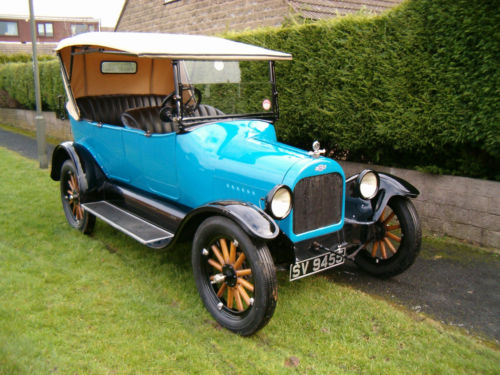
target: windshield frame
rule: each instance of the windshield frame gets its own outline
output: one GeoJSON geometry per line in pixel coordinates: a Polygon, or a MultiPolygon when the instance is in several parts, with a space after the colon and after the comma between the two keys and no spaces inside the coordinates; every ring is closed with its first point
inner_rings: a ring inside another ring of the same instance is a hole
{"type": "Polygon", "coordinates": [[[278,120],[279,116],[278,97],[278,93],[276,85],[275,64],[274,60],[268,60],[269,72],[269,81],[271,88],[272,110],[267,112],[248,113],[240,114],[228,114],[212,116],[188,117],[184,117],[184,107],[185,105],[182,100],[182,93],[185,85],[183,85],[181,71],[182,60],[173,60],[172,63],[173,67],[175,92],[174,98],[176,105],[176,111],[178,115],[174,117],[173,121],[178,123],[178,126],[181,132],[187,127],[196,125],[207,122],[212,122],[215,120],[242,119],[252,119],[265,120],[273,123],[278,120]]]}

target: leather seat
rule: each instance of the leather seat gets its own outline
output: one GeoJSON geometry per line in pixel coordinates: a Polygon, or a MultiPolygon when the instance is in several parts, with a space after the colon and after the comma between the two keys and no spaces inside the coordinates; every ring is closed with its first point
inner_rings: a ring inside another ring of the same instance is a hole
{"type": "Polygon", "coordinates": [[[224,115],[224,113],[218,109],[212,106],[204,104],[200,104],[194,114],[194,117],[200,117],[213,116],[224,115]]]}
{"type": "MultiPolygon", "coordinates": [[[[160,111],[161,107],[157,106],[153,107],[147,107],[135,108],[127,110],[121,115],[121,121],[125,126],[143,130],[149,133],[167,133],[179,130],[173,126],[173,122],[165,122],[160,119],[160,111]]],[[[200,104],[193,116],[197,117],[224,115],[224,113],[218,109],[209,105],[200,104]]]]}
{"type": "Polygon", "coordinates": [[[164,96],[160,95],[106,95],[102,96],[89,96],[76,99],[82,118],[87,120],[119,126],[123,126],[121,119],[121,115],[126,111],[133,108],[146,107],[156,107],[160,106],[164,96]]]}
{"type": "Polygon", "coordinates": [[[160,106],[155,106],[153,107],[145,107],[130,109],[124,112],[121,116],[121,120],[124,125],[131,128],[141,129],[149,133],[167,133],[177,131],[174,127],[172,122],[165,122],[160,119],[160,106]]]}

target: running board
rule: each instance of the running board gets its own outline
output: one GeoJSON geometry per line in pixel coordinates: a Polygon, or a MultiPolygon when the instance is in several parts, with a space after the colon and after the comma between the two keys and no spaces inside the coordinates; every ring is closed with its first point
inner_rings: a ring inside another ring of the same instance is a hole
{"type": "Polygon", "coordinates": [[[145,220],[140,217],[125,210],[107,201],[103,201],[93,202],[82,204],[83,208],[87,211],[141,243],[152,248],[161,248],[166,247],[174,235],[171,233],[145,220]]]}

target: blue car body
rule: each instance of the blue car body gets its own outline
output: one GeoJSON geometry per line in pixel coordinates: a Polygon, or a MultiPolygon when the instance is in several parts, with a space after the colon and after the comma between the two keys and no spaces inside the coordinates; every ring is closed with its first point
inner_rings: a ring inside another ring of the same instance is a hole
{"type": "MultiPolygon", "coordinates": [[[[71,119],[72,130],[76,142],[89,150],[108,179],[123,183],[163,198],[177,202],[194,209],[212,202],[231,200],[249,203],[265,210],[265,197],[275,185],[284,184],[293,191],[299,180],[308,177],[337,172],[342,178],[342,191],[345,191],[345,177],[342,169],[336,161],[326,158],[314,158],[303,150],[278,142],[273,124],[264,121],[250,120],[216,122],[197,126],[184,133],[154,134],[146,137],[142,130],[71,119]]],[[[296,234],[293,230],[293,208],[290,216],[276,222],[283,232],[293,243],[328,234],[342,229],[345,208],[343,204],[341,219],[336,223],[303,233],[296,234]]]]}
{"type": "Polygon", "coordinates": [[[355,261],[363,269],[376,276],[388,277],[401,273],[413,263],[419,251],[421,232],[416,212],[408,198],[418,196],[418,191],[404,180],[368,169],[347,179],[337,161],[321,156],[324,152],[316,140],[309,152],[278,142],[274,123],[280,118],[274,62],[293,58],[290,54],[214,37],[151,33],[89,33],[62,40],[56,49],[68,100],[67,106],[74,140],[61,143],[53,152],[51,178],[59,182],[62,207],[69,225],[85,234],[92,233],[97,217],[143,244],[156,249],[173,247],[181,240],[191,241],[191,258],[196,285],[205,307],[222,326],[241,335],[250,335],[265,326],[273,314],[277,300],[276,269],[288,268],[290,282],[343,264],[347,259],[355,261]]]}

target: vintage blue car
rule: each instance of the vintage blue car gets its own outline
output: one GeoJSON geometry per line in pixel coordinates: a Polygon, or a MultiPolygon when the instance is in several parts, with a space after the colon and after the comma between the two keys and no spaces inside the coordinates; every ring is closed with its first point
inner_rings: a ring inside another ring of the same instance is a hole
{"type": "Polygon", "coordinates": [[[419,191],[406,181],[390,175],[368,170],[347,178],[337,161],[323,157],[319,142],[314,142],[311,151],[304,151],[278,142],[274,125],[279,116],[275,69],[276,61],[293,59],[289,54],[214,37],[147,33],[82,33],[61,41],[56,50],[60,59],[74,141],[61,143],[53,152],[51,175],[53,180],[59,181],[63,210],[70,225],[88,235],[93,229],[97,217],[151,248],[170,248],[180,241],[192,241],[192,265],[198,291],[207,309],[222,326],[241,335],[251,335],[265,325],[273,315],[277,300],[276,266],[288,268],[291,281],[335,267],[350,259],[372,275],[388,277],[401,273],[413,263],[420,249],[421,231],[417,213],[409,199],[417,196],[419,191]]]}

